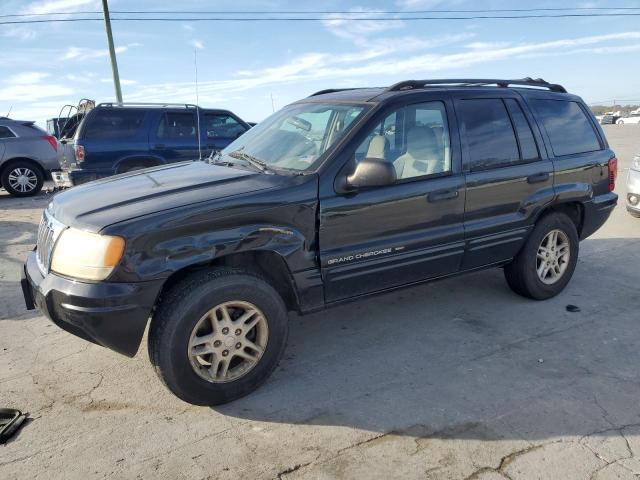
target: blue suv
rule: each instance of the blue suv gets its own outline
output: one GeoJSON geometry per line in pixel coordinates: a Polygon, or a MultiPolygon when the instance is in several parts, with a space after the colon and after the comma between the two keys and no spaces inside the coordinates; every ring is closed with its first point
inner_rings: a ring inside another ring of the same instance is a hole
{"type": "Polygon", "coordinates": [[[213,152],[224,148],[252,127],[230,111],[217,109],[205,109],[189,104],[129,104],[101,103],[85,116],[76,133],[73,146],[75,161],[65,160],[61,174],[54,179],[59,186],[71,186],[116,174],[174,162],[204,158],[213,152]]]}

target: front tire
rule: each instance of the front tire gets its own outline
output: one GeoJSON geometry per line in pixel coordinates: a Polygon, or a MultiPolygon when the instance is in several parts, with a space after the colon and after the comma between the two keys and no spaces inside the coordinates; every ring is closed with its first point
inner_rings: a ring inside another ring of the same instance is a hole
{"type": "Polygon", "coordinates": [[[21,160],[17,160],[12,162],[3,169],[0,180],[3,188],[12,196],[21,197],[33,196],[40,192],[44,183],[44,176],[41,170],[30,162],[21,160]]]}
{"type": "Polygon", "coordinates": [[[566,286],[570,280],[576,267],[579,248],[579,239],[576,227],[572,220],[563,213],[556,212],[545,215],[537,223],[522,249],[513,261],[504,268],[505,277],[509,286],[515,293],[531,299],[542,300],[550,298],[560,293],[566,286]]]}
{"type": "Polygon", "coordinates": [[[149,356],[158,376],[173,393],[186,402],[197,405],[216,405],[226,403],[246,395],[263,383],[275,369],[285,349],[288,333],[287,311],[282,299],[275,290],[261,278],[242,269],[218,268],[196,273],[175,285],[165,294],[153,317],[149,333],[149,356]]]}

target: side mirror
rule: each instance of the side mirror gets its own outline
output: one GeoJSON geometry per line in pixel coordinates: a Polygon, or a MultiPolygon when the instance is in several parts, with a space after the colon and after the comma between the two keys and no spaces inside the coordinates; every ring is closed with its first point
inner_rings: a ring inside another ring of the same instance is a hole
{"type": "Polygon", "coordinates": [[[365,158],[358,163],[354,172],[346,178],[346,182],[347,186],[353,189],[384,186],[395,183],[396,179],[396,172],[392,163],[381,159],[373,158],[365,158]]]}

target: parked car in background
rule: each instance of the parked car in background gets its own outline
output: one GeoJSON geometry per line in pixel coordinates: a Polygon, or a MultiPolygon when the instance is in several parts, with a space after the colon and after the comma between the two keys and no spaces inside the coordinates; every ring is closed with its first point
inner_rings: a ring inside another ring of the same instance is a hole
{"type": "Polygon", "coordinates": [[[603,114],[599,120],[600,124],[604,125],[611,124],[615,124],[620,117],[620,113],[618,112],[608,112],[604,114],[603,114]]]}
{"type": "Polygon", "coordinates": [[[619,118],[616,120],[616,124],[620,125],[627,124],[640,124],[640,113],[632,113],[628,116],[619,118]]]}
{"type": "MultiPolygon", "coordinates": [[[[540,80],[448,79],[401,82],[388,88],[336,89],[320,91],[275,113],[206,162],[188,162],[149,169],[75,188],[55,196],[43,215],[36,249],[28,254],[21,281],[27,308],[39,307],[55,324],[81,337],[129,356],[135,356],[148,324],[148,355],[163,383],[184,401],[204,405],[223,404],[253,391],[274,371],[287,343],[288,311],[307,313],[358,298],[484,268],[503,267],[508,287],[521,296],[542,301],[560,293],[570,281],[577,263],[581,241],[601,228],[618,201],[614,190],[618,164],[601,128],[584,102],[560,86],[540,80]]],[[[465,291],[452,293],[450,302],[460,302],[465,291]]]]}
{"type": "Polygon", "coordinates": [[[72,186],[96,179],[149,167],[181,161],[202,159],[223,148],[252,127],[229,110],[205,109],[187,104],[163,104],[101,103],[87,113],[78,127],[73,142],[75,154],[72,162],[64,161],[62,174],[56,183],[62,186],[72,186]]]}
{"type": "Polygon", "coordinates": [[[0,117],[0,183],[7,192],[14,196],[29,196],[37,194],[42,188],[45,180],[51,179],[51,172],[61,168],[60,145],[55,137],[36,126],[33,121],[25,121],[15,120],[5,117],[0,117]]]}
{"type": "Polygon", "coordinates": [[[640,217],[640,152],[635,155],[632,161],[628,174],[627,181],[627,211],[632,215],[636,217],[640,217]]]}

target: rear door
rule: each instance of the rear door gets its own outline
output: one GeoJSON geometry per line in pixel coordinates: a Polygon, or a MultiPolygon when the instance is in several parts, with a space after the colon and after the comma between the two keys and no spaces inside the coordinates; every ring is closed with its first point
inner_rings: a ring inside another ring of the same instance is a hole
{"type": "Polygon", "coordinates": [[[166,110],[161,114],[156,128],[150,130],[150,150],[153,155],[163,158],[168,162],[173,162],[189,160],[196,160],[200,158],[199,142],[198,135],[196,114],[195,109],[182,109],[178,110],[166,110]]]}
{"type": "Polygon", "coordinates": [[[495,92],[455,93],[456,114],[459,122],[466,183],[465,217],[464,221],[466,248],[462,268],[469,269],[504,261],[513,257],[521,247],[538,212],[553,199],[553,164],[547,156],[542,139],[525,102],[516,92],[507,91],[497,96],[495,92]]]}
{"type": "Polygon", "coordinates": [[[126,157],[146,155],[149,147],[148,140],[148,124],[149,120],[146,109],[132,108],[108,107],[110,108],[96,108],[87,114],[77,143],[83,146],[85,150],[85,159],[82,167],[108,174],[115,173],[115,166],[119,160],[126,157]]]}
{"type": "Polygon", "coordinates": [[[450,99],[434,95],[422,95],[421,101],[387,108],[371,119],[368,126],[364,126],[340,159],[346,164],[336,179],[337,184],[355,168],[355,164],[364,157],[381,159],[395,164],[398,180],[392,185],[342,193],[334,187],[320,194],[320,222],[319,239],[322,275],[324,280],[326,301],[330,302],[386,289],[452,273],[458,270],[464,249],[463,219],[464,205],[464,183],[457,140],[455,119],[450,99]]]}

